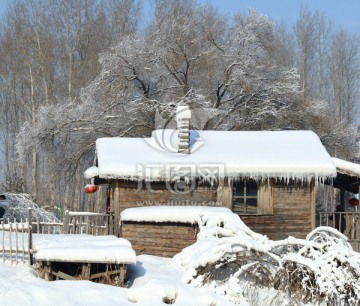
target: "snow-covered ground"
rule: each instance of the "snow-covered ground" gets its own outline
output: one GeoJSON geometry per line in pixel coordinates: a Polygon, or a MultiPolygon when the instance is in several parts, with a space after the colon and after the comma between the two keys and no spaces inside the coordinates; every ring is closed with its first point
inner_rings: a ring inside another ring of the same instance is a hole
{"type": "Polygon", "coordinates": [[[0,305],[6,306],[21,305],[97,305],[140,305],[145,306],[166,305],[163,301],[175,299],[177,305],[207,305],[233,305],[224,298],[216,294],[207,288],[196,288],[181,281],[183,272],[180,267],[172,263],[172,259],[143,255],[137,257],[137,264],[129,266],[129,273],[133,280],[128,284],[129,288],[122,288],[85,281],[58,281],[48,282],[39,278],[29,265],[12,266],[7,264],[0,264],[0,305]]]}
{"type": "MultiPolygon", "coordinates": [[[[200,228],[197,242],[171,258],[164,258],[146,255],[142,255],[132,259],[136,263],[128,265],[127,289],[80,280],[76,281],[58,281],[48,282],[39,278],[33,268],[26,264],[12,265],[5,263],[0,263],[0,305],[163,305],[167,304],[184,305],[205,305],[209,306],[246,305],[327,305],[347,301],[344,305],[357,305],[360,299],[360,254],[353,251],[342,234],[331,228],[318,228],[305,239],[290,238],[280,241],[271,241],[267,237],[253,232],[237,216],[225,208],[161,208],[162,212],[158,213],[160,208],[148,208],[130,209],[123,213],[123,218],[147,218],[159,222],[170,219],[176,214],[181,221],[191,215],[189,222],[196,222],[200,228]],[[314,299],[325,296],[320,304],[314,299]]],[[[67,257],[72,250],[76,259],[85,249],[87,257],[91,256],[91,250],[106,248],[113,249],[117,261],[121,261],[121,255],[114,250],[129,246],[128,242],[113,236],[98,237],[74,235],[34,235],[34,245],[38,254],[47,249],[47,256],[67,257]],[[67,252],[57,252],[62,246],[67,252]]],[[[108,256],[100,251],[96,256],[108,256]]],[[[126,253],[124,258],[128,259],[130,253],[126,253]]]]}

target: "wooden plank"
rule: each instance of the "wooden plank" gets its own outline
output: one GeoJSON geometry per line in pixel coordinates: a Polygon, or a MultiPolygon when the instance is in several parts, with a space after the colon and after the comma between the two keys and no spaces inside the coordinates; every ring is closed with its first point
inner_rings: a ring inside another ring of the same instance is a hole
{"type": "Polygon", "coordinates": [[[311,229],[314,230],[316,226],[316,189],[314,177],[311,182],[311,189],[310,193],[311,197],[311,204],[310,202],[311,208],[311,229]]]}
{"type": "Polygon", "coordinates": [[[82,266],[82,271],[81,278],[84,280],[88,280],[90,279],[91,263],[83,263],[82,266]]]}
{"type": "Polygon", "coordinates": [[[152,244],[154,245],[149,246],[139,245],[134,245],[133,248],[135,250],[143,250],[148,249],[161,251],[172,252],[177,252],[178,250],[182,250],[183,248],[176,245],[165,247],[152,244]]]}
{"type": "Polygon", "coordinates": [[[143,238],[145,239],[138,238],[140,239],[128,239],[132,244],[133,248],[135,248],[137,244],[138,245],[146,247],[156,245],[158,245],[164,248],[170,248],[174,247],[176,248],[178,247],[183,248],[188,246],[191,245],[196,242],[195,240],[191,241],[182,242],[174,240],[174,241],[163,239],[156,239],[158,240],[149,239],[143,238]]]}
{"type": "Polygon", "coordinates": [[[119,180],[115,180],[111,185],[112,185],[112,194],[113,194],[112,198],[113,198],[111,210],[113,212],[114,216],[114,232],[115,236],[120,236],[120,227],[119,229],[120,221],[120,213],[121,209],[120,204],[119,206],[121,200],[120,191],[120,184],[119,180]]]}
{"type": "Polygon", "coordinates": [[[65,280],[79,280],[79,278],[78,277],[74,277],[69,275],[65,273],[60,271],[56,272],[52,271],[54,272],[51,272],[51,274],[65,280]]]}
{"type": "Polygon", "coordinates": [[[51,263],[49,262],[43,262],[43,267],[45,271],[45,280],[50,281],[52,281],[53,280],[52,273],[53,272],[51,268],[51,263]]]}
{"type": "Polygon", "coordinates": [[[94,279],[112,275],[119,274],[120,276],[121,272],[121,268],[119,269],[114,270],[110,271],[107,271],[99,273],[93,274],[90,276],[90,279],[94,279]]]}
{"type": "Polygon", "coordinates": [[[133,232],[141,233],[145,234],[150,233],[148,234],[159,235],[159,234],[163,235],[184,236],[193,236],[197,231],[195,228],[185,229],[174,228],[173,230],[166,228],[162,231],[161,232],[161,227],[156,228],[146,225],[140,226],[131,226],[124,224],[122,224],[122,228],[123,234],[127,233],[130,234],[133,232]]]}
{"type": "Polygon", "coordinates": [[[258,214],[261,215],[272,215],[274,214],[273,199],[273,180],[268,181],[262,182],[258,184],[258,214]]]}
{"type": "Polygon", "coordinates": [[[2,234],[2,243],[3,241],[2,246],[2,261],[4,264],[5,260],[5,256],[4,258],[5,252],[5,235],[4,224],[5,223],[1,222],[2,234]]]}
{"type": "Polygon", "coordinates": [[[188,245],[192,244],[197,241],[196,237],[191,238],[185,237],[187,238],[178,237],[172,238],[174,237],[168,237],[164,236],[158,237],[150,236],[146,236],[136,235],[138,236],[132,235],[133,236],[125,235],[127,236],[122,236],[126,239],[130,240],[130,242],[135,242],[135,241],[139,242],[143,241],[145,243],[149,242],[158,243],[171,244],[178,243],[182,245],[188,245]]]}
{"type": "Polygon", "coordinates": [[[221,205],[221,206],[226,207],[230,209],[232,209],[232,185],[227,181],[225,181],[222,188],[218,191],[217,197],[217,201],[222,204],[221,205]]]}
{"type": "Polygon", "coordinates": [[[140,227],[147,226],[147,228],[151,228],[154,230],[164,231],[165,230],[173,231],[174,229],[184,231],[188,231],[189,232],[197,228],[197,225],[193,225],[189,223],[167,222],[155,223],[157,222],[132,222],[124,221],[126,222],[122,222],[123,226],[127,226],[140,227]]]}

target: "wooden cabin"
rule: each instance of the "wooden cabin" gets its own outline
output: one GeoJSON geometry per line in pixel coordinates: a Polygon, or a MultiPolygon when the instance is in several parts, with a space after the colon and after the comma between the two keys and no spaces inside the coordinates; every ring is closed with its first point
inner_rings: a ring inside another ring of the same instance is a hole
{"type": "MultiPolygon", "coordinates": [[[[110,211],[114,214],[116,227],[115,232],[120,236],[120,214],[124,209],[132,207],[167,205],[220,206],[229,208],[241,218],[251,229],[267,236],[271,239],[281,239],[291,236],[303,238],[315,227],[315,197],[317,184],[326,180],[332,180],[337,174],[335,164],[320,141],[317,135],[311,131],[220,131],[190,130],[191,114],[187,107],[179,107],[177,117],[177,128],[155,130],[150,138],[101,138],[96,141],[96,163],[85,172],[85,178],[98,185],[106,184],[110,191],[110,211]]],[[[144,224],[143,233],[154,231],[149,224],[144,224]]]]}

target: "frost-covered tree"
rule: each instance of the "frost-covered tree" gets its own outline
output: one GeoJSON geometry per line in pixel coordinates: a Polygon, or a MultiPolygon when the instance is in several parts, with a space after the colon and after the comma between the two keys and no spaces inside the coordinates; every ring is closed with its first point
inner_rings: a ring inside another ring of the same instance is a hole
{"type": "Polygon", "coordinates": [[[216,119],[208,128],[227,129],[255,128],[260,127],[269,128],[271,124],[265,125],[263,121],[270,121],[269,117],[281,121],[281,117],[289,110],[298,92],[298,77],[294,69],[287,69],[271,62],[270,44],[276,39],[270,20],[264,16],[252,12],[246,17],[237,16],[234,26],[222,32],[222,36],[214,36],[215,29],[210,30],[207,24],[206,14],[199,15],[193,10],[184,14],[177,12],[175,16],[169,16],[151,25],[144,36],[127,36],[108,52],[101,54],[99,60],[102,68],[99,76],[82,91],[80,104],[70,100],[60,105],[45,107],[40,110],[37,119],[38,124],[32,129],[25,125],[20,134],[18,144],[22,156],[26,155],[30,147],[49,150],[55,147],[58,140],[62,140],[65,149],[61,153],[70,164],[77,164],[86,151],[90,149],[96,138],[102,136],[132,136],[147,135],[153,130],[155,114],[159,113],[168,116],[177,103],[185,100],[193,108],[201,107],[206,111],[214,108],[223,110],[221,117],[216,119]],[[214,71],[210,74],[204,73],[210,68],[214,71]],[[194,99],[189,99],[190,94],[194,99]]]}
{"type": "Polygon", "coordinates": [[[295,68],[286,66],[279,55],[283,46],[273,23],[265,16],[252,11],[247,15],[236,14],[231,23],[225,23],[225,18],[210,6],[196,7],[192,1],[178,1],[155,1],[155,15],[148,27],[141,32],[119,37],[116,45],[99,56],[100,73],[82,90],[79,99],[66,99],[59,103],[42,107],[38,112],[35,125],[26,123],[19,134],[17,146],[22,160],[34,149],[49,157],[49,171],[55,176],[66,177],[70,180],[77,176],[92,162],[95,139],[104,136],[149,136],[152,130],[159,127],[157,118],[167,119],[172,116],[177,104],[184,103],[194,110],[201,109],[201,114],[210,120],[194,125],[200,128],[221,130],[302,129],[311,129],[318,133],[330,152],[340,152],[339,148],[349,148],[349,137],[346,124],[331,120],[328,105],[319,99],[301,99],[300,78],[295,68]]]}
{"type": "Polygon", "coordinates": [[[38,206],[32,199],[30,195],[26,194],[18,193],[19,194],[11,193],[4,193],[5,197],[10,203],[9,207],[3,216],[4,220],[8,220],[11,222],[17,221],[18,222],[27,220],[29,215],[27,210],[31,209],[32,218],[37,220],[41,222],[55,222],[53,223],[59,222],[58,218],[51,212],[46,211],[38,206]]]}

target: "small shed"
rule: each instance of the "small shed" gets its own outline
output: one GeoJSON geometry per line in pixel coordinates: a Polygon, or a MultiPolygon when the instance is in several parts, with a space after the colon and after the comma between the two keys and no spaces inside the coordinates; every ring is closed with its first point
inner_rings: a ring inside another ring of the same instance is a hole
{"type": "MultiPolygon", "coordinates": [[[[110,210],[114,213],[116,225],[120,223],[120,214],[125,208],[162,205],[173,206],[196,206],[227,207],[240,216],[243,221],[253,230],[274,239],[282,239],[291,236],[303,238],[315,227],[315,197],[317,184],[335,178],[337,174],[336,167],[317,135],[311,131],[224,131],[190,130],[189,111],[185,107],[186,117],[178,116],[178,127],[174,129],[165,129],[155,130],[149,138],[129,138],[123,137],[101,138],[96,141],[96,163],[85,172],[85,178],[98,185],[106,184],[110,191],[110,210]]],[[[120,235],[120,228],[116,228],[115,232],[120,235]]]]}
{"type": "MultiPolygon", "coordinates": [[[[148,207],[143,207],[127,208],[121,212],[121,235],[131,240],[133,249],[139,254],[149,254],[157,256],[171,257],[180,252],[183,248],[197,242],[197,235],[199,231],[199,226],[205,222],[201,218],[209,207],[181,206],[150,206],[148,207]]],[[[218,214],[224,213],[225,208],[213,207],[211,210],[218,214]]]]}

